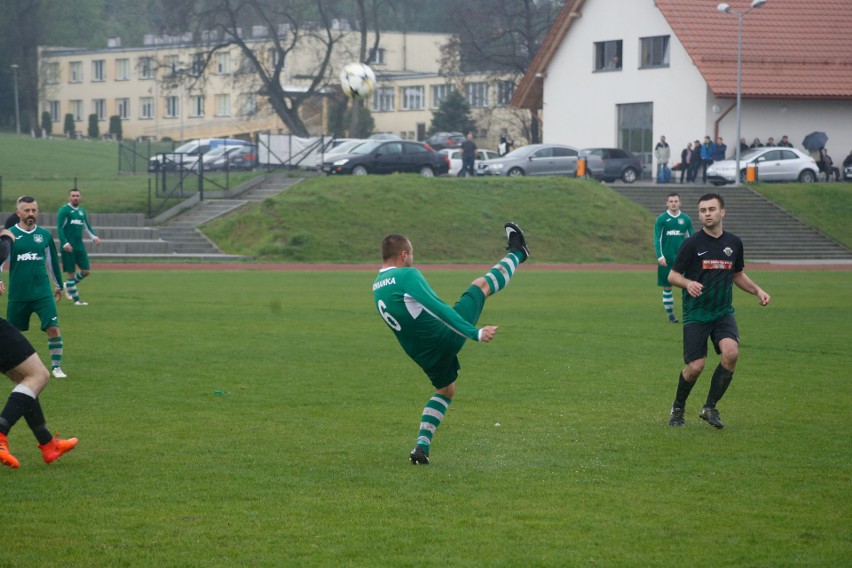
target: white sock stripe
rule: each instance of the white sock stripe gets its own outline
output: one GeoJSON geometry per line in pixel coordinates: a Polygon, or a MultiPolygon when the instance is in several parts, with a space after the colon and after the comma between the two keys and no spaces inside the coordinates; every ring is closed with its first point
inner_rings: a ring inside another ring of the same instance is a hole
{"type": "Polygon", "coordinates": [[[437,428],[437,426],[427,422],[421,422],[420,426],[420,430],[424,430],[434,434],[437,428]]]}
{"type": "Polygon", "coordinates": [[[35,393],[35,392],[25,385],[18,384],[14,387],[12,392],[18,392],[26,395],[34,399],[38,398],[35,393]]]}
{"type": "Polygon", "coordinates": [[[445,415],[444,413],[436,409],[429,407],[424,408],[422,415],[427,416],[431,416],[438,419],[440,421],[442,421],[445,415]]]}
{"type": "Polygon", "coordinates": [[[514,253],[510,253],[500,262],[506,262],[511,265],[512,273],[517,269],[519,263],[517,258],[514,253]]]}
{"type": "Polygon", "coordinates": [[[438,404],[443,407],[445,412],[449,405],[443,398],[435,396],[433,396],[430,400],[430,402],[433,402],[438,404]]]}
{"type": "Polygon", "coordinates": [[[501,285],[500,284],[492,273],[489,272],[485,274],[485,277],[490,280],[495,290],[499,290],[501,289],[501,285]]]}
{"type": "Polygon", "coordinates": [[[430,446],[431,440],[431,439],[425,436],[421,436],[417,438],[417,443],[423,445],[428,446],[426,447],[430,446]]]}

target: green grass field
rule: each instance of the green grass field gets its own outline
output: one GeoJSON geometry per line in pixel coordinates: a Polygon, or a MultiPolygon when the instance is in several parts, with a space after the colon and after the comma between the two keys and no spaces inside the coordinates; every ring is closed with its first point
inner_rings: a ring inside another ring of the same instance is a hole
{"type": "MultiPolygon", "coordinates": [[[[435,438],[430,467],[413,467],[406,462],[430,388],[423,374],[405,356],[371,304],[372,272],[150,271],[98,271],[81,285],[88,308],[59,305],[68,380],[53,380],[41,398],[51,429],[81,438],[79,448],[47,467],[23,421],[10,434],[10,445],[23,467],[0,471],[6,533],[0,553],[1,566],[772,566],[842,566],[852,559],[849,348],[852,325],[850,272],[749,272],[774,297],[771,306],[761,309],[753,296],[735,292],[743,353],[733,384],[719,406],[726,428],[717,432],[696,418],[710,382],[706,371],[689,401],[686,428],[674,430],[665,424],[681,366],[680,327],[666,324],[653,272],[550,272],[523,268],[504,291],[488,301],[481,323],[502,326],[493,344],[467,344],[456,399],[435,438]]],[[[458,271],[423,270],[437,292],[450,301],[491,264],[458,271]]],[[[44,333],[27,333],[46,356],[44,333]]]]}

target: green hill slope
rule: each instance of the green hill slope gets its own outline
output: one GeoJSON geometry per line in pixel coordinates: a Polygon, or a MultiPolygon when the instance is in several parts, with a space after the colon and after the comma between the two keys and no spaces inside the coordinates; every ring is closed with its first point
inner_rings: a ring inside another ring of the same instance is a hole
{"type": "Polygon", "coordinates": [[[516,220],[528,234],[535,262],[555,263],[594,262],[652,262],[653,218],[648,212],[597,183],[566,178],[480,179],[428,179],[407,175],[353,177],[325,177],[306,180],[273,199],[216,220],[202,227],[206,235],[230,253],[249,255],[262,260],[309,262],[377,262],[379,241],[389,232],[402,232],[414,242],[416,263],[487,262],[505,245],[501,224],[506,220],[516,220]]]}

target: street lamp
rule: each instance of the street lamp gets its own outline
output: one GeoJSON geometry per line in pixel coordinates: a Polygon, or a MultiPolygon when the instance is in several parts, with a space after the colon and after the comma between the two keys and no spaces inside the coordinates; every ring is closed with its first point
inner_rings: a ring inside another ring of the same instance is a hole
{"type": "Polygon", "coordinates": [[[720,3],[717,7],[717,11],[724,13],[730,13],[738,16],[738,37],[737,60],[736,113],[736,166],[734,186],[739,186],[740,182],[741,141],[741,97],[742,65],[742,34],[743,18],[751,11],[764,5],[767,0],[753,0],[750,7],[743,12],[735,12],[728,3],[720,3]]]}
{"type": "Polygon", "coordinates": [[[15,100],[15,108],[16,124],[17,134],[21,135],[20,119],[19,102],[18,91],[17,74],[17,70],[19,66],[16,64],[12,64],[11,68],[13,72],[14,94],[15,100]]]}

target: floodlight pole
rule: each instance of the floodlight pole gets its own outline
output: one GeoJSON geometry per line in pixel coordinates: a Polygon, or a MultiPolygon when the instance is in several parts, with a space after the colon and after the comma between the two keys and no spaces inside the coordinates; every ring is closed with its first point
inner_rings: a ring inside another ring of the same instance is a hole
{"type": "Polygon", "coordinates": [[[731,13],[737,16],[738,20],[737,68],[736,105],[736,149],[735,153],[736,159],[736,165],[734,187],[738,187],[740,183],[741,143],[741,119],[742,65],[742,41],[743,19],[749,12],[764,5],[767,0],[753,0],[751,6],[743,12],[737,12],[731,8],[728,4],[722,3],[717,6],[717,10],[724,13],[731,13]]]}
{"type": "Polygon", "coordinates": [[[14,89],[15,105],[16,127],[16,131],[19,136],[21,134],[20,117],[19,102],[18,91],[17,70],[19,66],[17,64],[13,64],[10,66],[13,72],[13,79],[14,89]]]}

